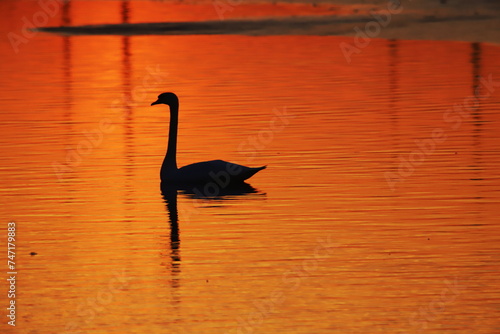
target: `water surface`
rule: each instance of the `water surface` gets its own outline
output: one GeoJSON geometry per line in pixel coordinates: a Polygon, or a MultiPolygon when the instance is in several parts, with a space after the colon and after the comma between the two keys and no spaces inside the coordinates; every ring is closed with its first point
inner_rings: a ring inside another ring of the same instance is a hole
{"type": "MultiPolygon", "coordinates": [[[[18,318],[15,330],[2,321],[2,333],[493,333],[500,331],[498,274],[499,232],[497,209],[500,198],[499,113],[500,47],[481,43],[374,40],[348,63],[338,45],[352,42],[352,37],[288,36],[83,36],[67,37],[38,33],[14,53],[7,39],[1,39],[0,83],[3,89],[0,105],[2,196],[1,216],[6,226],[11,219],[18,223],[18,318]],[[181,99],[178,158],[179,165],[218,158],[250,166],[269,166],[250,180],[255,192],[202,199],[183,193],[162,195],[159,186],[159,169],[167,143],[168,113],[164,106],[149,107],[162,91],[175,91],[181,99]],[[483,96],[472,108],[456,107],[470,104],[475,93],[483,96]]],[[[0,5],[10,15],[1,25],[3,35],[19,26],[18,22],[30,9],[25,2],[4,1],[0,5]]],[[[54,23],[91,21],[83,9],[74,9],[53,18],[54,23]]],[[[103,22],[121,22],[119,2],[109,2],[110,9],[101,13],[103,22]]],[[[127,15],[139,21],[144,13],[131,10],[127,15]]]]}

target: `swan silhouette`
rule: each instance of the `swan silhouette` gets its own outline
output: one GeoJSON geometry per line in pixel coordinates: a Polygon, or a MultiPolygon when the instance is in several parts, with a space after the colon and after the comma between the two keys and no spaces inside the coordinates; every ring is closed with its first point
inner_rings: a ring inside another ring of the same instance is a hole
{"type": "Polygon", "coordinates": [[[265,166],[254,168],[244,166],[220,160],[214,160],[190,164],[177,169],[176,155],[178,123],[179,98],[173,93],[167,92],[159,95],[157,100],[150,105],[165,104],[170,107],[170,114],[169,137],[166,155],[162,164],[160,175],[162,184],[182,185],[205,184],[210,182],[214,182],[223,188],[229,186],[241,183],[261,170],[267,168],[265,166]]]}

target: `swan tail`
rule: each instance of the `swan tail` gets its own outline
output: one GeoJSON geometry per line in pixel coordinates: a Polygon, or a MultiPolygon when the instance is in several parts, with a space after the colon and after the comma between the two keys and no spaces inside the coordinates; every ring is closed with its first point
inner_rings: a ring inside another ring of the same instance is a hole
{"type": "Polygon", "coordinates": [[[263,166],[254,168],[248,168],[248,170],[244,173],[244,177],[243,180],[245,180],[251,177],[257,173],[258,172],[262,170],[267,168],[267,165],[263,166]]]}

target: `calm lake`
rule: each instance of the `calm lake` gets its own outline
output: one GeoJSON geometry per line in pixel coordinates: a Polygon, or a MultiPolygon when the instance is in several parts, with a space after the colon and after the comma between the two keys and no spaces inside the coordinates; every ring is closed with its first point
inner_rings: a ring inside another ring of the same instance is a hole
{"type": "MultiPolygon", "coordinates": [[[[0,333],[215,333],[361,333],[499,333],[500,173],[500,46],[478,43],[392,40],[375,39],[347,60],[339,45],[353,42],[353,37],[331,36],[64,36],[33,32],[14,48],[7,37],[9,32],[20,34],[24,16],[30,19],[41,9],[37,1],[1,1],[0,84],[1,231],[2,281],[10,277],[7,261],[7,225],[16,222],[16,327],[8,325],[8,285],[2,285],[0,333]],[[159,93],[173,91],[180,97],[178,165],[219,158],[251,167],[268,166],[249,180],[253,191],[203,198],[180,191],[161,195],[159,184],[159,171],[167,143],[169,115],[167,105],[150,106],[159,93]]],[[[49,25],[217,19],[212,5],[170,4],[159,2],[130,3],[125,12],[121,1],[73,1],[50,17],[49,25]]],[[[272,15],[272,5],[262,5],[264,15],[272,15]]]]}

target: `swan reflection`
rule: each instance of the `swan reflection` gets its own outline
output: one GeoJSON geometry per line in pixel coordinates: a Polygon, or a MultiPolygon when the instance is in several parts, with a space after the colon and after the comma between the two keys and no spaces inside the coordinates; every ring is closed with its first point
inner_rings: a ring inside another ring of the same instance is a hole
{"type": "Polygon", "coordinates": [[[219,187],[215,190],[211,186],[207,187],[207,184],[193,185],[174,185],[162,183],[160,187],[162,196],[165,203],[168,214],[170,226],[170,249],[171,267],[173,280],[175,283],[175,278],[180,272],[180,263],[181,259],[180,250],[180,243],[181,241],[179,227],[179,220],[177,202],[178,193],[194,200],[201,200],[209,202],[217,202],[234,199],[241,196],[252,195],[265,196],[265,193],[260,192],[249,184],[242,182],[243,183],[234,184],[223,187],[219,187]],[[210,193],[205,191],[211,189],[210,193]]]}

